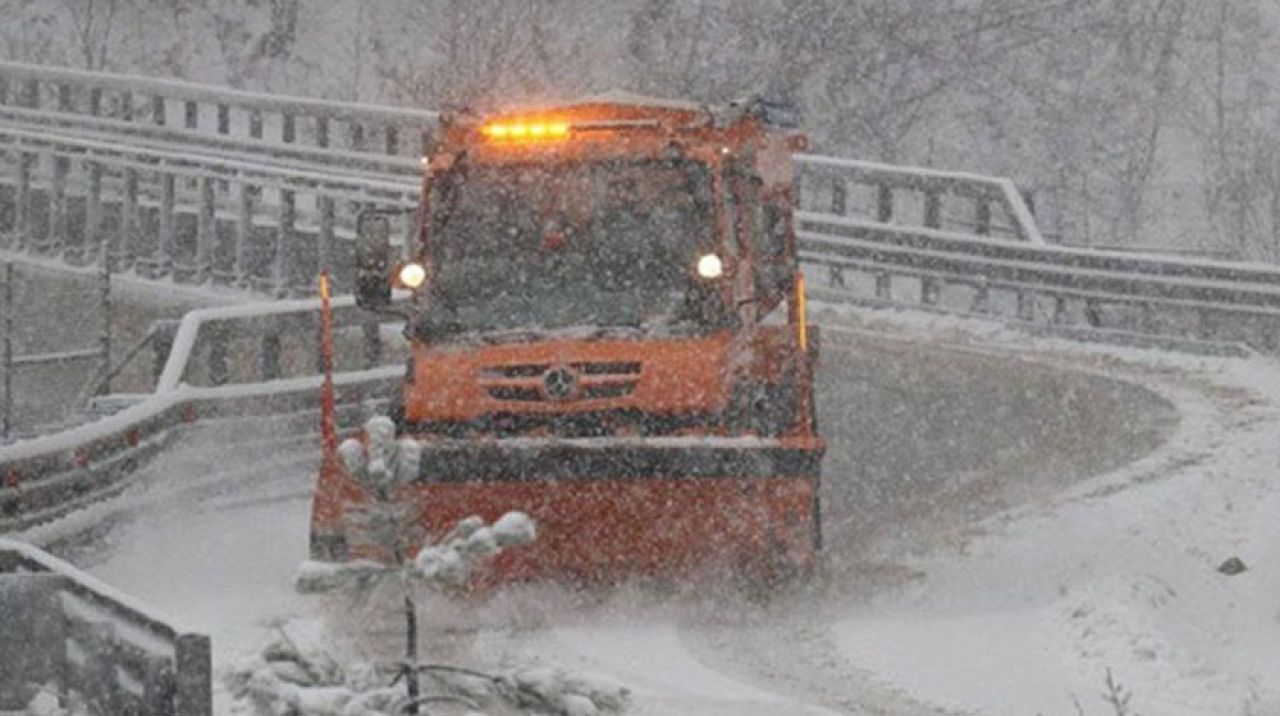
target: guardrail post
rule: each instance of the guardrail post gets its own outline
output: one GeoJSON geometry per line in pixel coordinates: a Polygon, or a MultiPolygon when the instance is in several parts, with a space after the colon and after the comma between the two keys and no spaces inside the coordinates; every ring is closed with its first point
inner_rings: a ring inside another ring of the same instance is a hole
{"type": "Polygon", "coordinates": [[[151,259],[145,265],[139,266],[140,273],[149,278],[160,278],[169,273],[171,250],[174,240],[175,229],[176,177],[170,173],[160,173],[161,201],[159,217],[159,229],[151,259]]]}
{"type": "Polygon", "coordinates": [[[34,79],[25,81],[23,89],[22,106],[33,109],[39,109],[40,105],[40,89],[38,81],[34,79]]]}
{"type": "Polygon", "coordinates": [[[143,692],[143,716],[167,716],[173,711],[176,688],[172,667],[169,659],[157,656],[147,658],[143,692]]]}
{"type": "Polygon", "coordinates": [[[1066,321],[1066,300],[1063,296],[1057,295],[1052,296],[1053,306],[1051,321],[1052,325],[1063,325],[1066,321]]]}
{"type": "Polygon", "coordinates": [[[1102,323],[1101,307],[1096,299],[1089,298],[1085,300],[1083,312],[1086,322],[1092,327],[1100,327],[1102,323]]]}
{"type": "Polygon", "coordinates": [[[189,130],[194,130],[198,128],[199,105],[194,101],[188,100],[184,102],[184,127],[189,130]]]}
{"type": "Polygon", "coordinates": [[[202,283],[210,278],[216,240],[215,213],[215,181],[213,177],[205,176],[200,179],[200,202],[197,220],[197,242],[193,280],[198,283],[202,283]]]}
{"type": "Polygon", "coordinates": [[[1273,354],[1277,353],[1280,346],[1280,333],[1277,332],[1277,323],[1275,319],[1262,318],[1263,324],[1260,331],[1261,335],[1261,344],[1264,351],[1269,354],[1273,354]]]}
{"type": "Polygon", "coordinates": [[[263,139],[263,117],[261,111],[257,109],[251,109],[249,113],[249,122],[248,127],[250,137],[254,139],[263,139]]]}
{"type": "Polygon", "coordinates": [[[217,134],[226,135],[230,133],[230,106],[224,103],[217,104],[217,134]]]}
{"type": "Polygon", "coordinates": [[[1197,316],[1196,337],[1205,340],[1212,340],[1214,332],[1214,327],[1210,310],[1206,308],[1200,308],[1196,310],[1197,316]]]}
{"type": "Polygon", "coordinates": [[[404,249],[396,249],[400,252],[396,258],[402,258],[404,250],[411,251],[416,244],[418,237],[419,226],[416,220],[404,221],[405,232],[403,245],[404,249]]]}
{"type": "Polygon", "coordinates": [[[329,149],[329,118],[323,115],[316,115],[316,146],[325,149],[329,149]]]}
{"type": "Polygon", "coordinates": [[[165,98],[161,96],[153,96],[151,99],[151,111],[153,123],[158,126],[164,126],[166,123],[166,105],[165,98]]]}
{"type": "Polygon", "coordinates": [[[1153,307],[1149,302],[1139,304],[1140,315],[1139,320],[1140,323],[1139,330],[1145,333],[1156,333],[1157,329],[1153,307]]]}
{"type": "Polygon", "coordinates": [[[987,197],[981,196],[975,200],[975,233],[984,236],[989,235],[991,231],[991,206],[990,201],[987,197]]]}
{"type": "Polygon", "coordinates": [[[180,321],[172,320],[154,321],[151,328],[152,336],[151,344],[153,355],[153,384],[157,382],[164,370],[167,361],[171,353],[180,321]]]}
{"type": "Polygon", "coordinates": [[[317,198],[318,219],[317,254],[317,273],[328,271],[332,274],[333,268],[333,248],[335,225],[335,200],[331,197],[322,195],[317,198]]]}
{"type": "Polygon", "coordinates": [[[875,295],[877,299],[888,301],[892,300],[892,274],[882,271],[875,274],[875,295]]]}
{"type": "Polygon", "coordinates": [[[211,645],[208,636],[193,634],[183,634],[178,636],[176,646],[176,667],[175,671],[176,689],[173,711],[174,716],[212,716],[212,693],[211,645]]]}
{"type": "Polygon", "coordinates": [[[842,178],[838,177],[832,179],[831,204],[831,213],[840,216],[846,215],[847,211],[847,186],[842,178]]]}
{"type": "Polygon", "coordinates": [[[830,264],[828,267],[828,276],[830,285],[841,287],[846,287],[845,279],[842,266],[835,264],[830,264]]]}
{"type": "Polygon", "coordinates": [[[104,395],[110,392],[111,384],[111,362],[113,329],[112,325],[113,311],[113,305],[111,293],[112,283],[112,267],[110,258],[104,249],[98,253],[100,259],[98,277],[98,284],[101,319],[98,341],[102,359],[101,374],[104,376],[98,387],[98,393],[104,395]]]}
{"type": "Polygon", "coordinates": [[[1017,319],[1021,321],[1032,322],[1035,318],[1035,294],[1027,290],[1019,290],[1017,293],[1017,304],[1016,313],[1017,319]]]}
{"type": "Polygon", "coordinates": [[[109,255],[102,231],[102,196],[104,168],[101,162],[91,160],[88,164],[89,179],[83,240],[79,249],[72,258],[83,261],[87,259],[91,252],[95,252],[103,260],[108,260],[109,255]]]}
{"type": "Polygon", "coordinates": [[[276,296],[283,296],[289,293],[292,263],[291,256],[293,249],[296,219],[296,195],[293,190],[281,189],[280,194],[280,210],[273,266],[273,277],[276,296]]]}
{"type": "Polygon", "coordinates": [[[0,710],[23,713],[30,696],[24,693],[30,683],[42,684],[63,680],[67,624],[64,617],[59,595],[69,581],[62,575],[44,572],[0,573],[0,614],[4,614],[5,638],[0,640],[0,663],[6,667],[0,670],[0,710]]]}
{"type": "Polygon", "coordinates": [[[929,228],[937,229],[941,228],[941,196],[939,192],[935,190],[930,190],[925,193],[924,215],[923,219],[924,227],[929,228]]]}
{"type": "Polygon", "coordinates": [[[5,105],[9,104],[9,82],[8,77],[0,76],[0,105],[5,105]]]}
{"type": "Polygon", "coordinates": [[[986,314],[990,312],[990,287],[986,276],[981,276],[975,285],[975,292],[971,307],[972,312],[979,314],[986,314]]]}
{"type": "Polygon", "coordinates": [[[16,180],[14,225],[15,247],[20,250],[25,250],[30,244],[30,228],[31,174],[36,155],[29,152],[19,151],[16,166],[16,180]]]}
{"type": "Polygon", "coordinates": [[[70,167],[69,157],[52,155],[53,170],[49,196],[49,215],[47,219],[45,236],[32,247],[41,253],[55,251],[63,245],[67,231],[67,203],[66,198],[67,178],[70,167]]]}
{"type": "Polygon", "coordinates": [[[284,113],[282,116],[281,139],[283,143],[294,143],[296,139],[296,123],[295,116],[291,113],[284,113]]]}
{"type": "Polygon", "coordinates": [[[878,184],[877,207],[877,219],[879,222],[886,223],[892,220],[893,214],[893,188],[887,184],[878,184]]]}
{"type": "Polygon", "coordinates": [[[113,624],[106,622],[87,623],[79,643],[86,656],[86,662],[84,668],[85,683],[81,685],[82,694],[98,713],[111,714],[124,712],[120,686],[117,680],[115,664],[112,659],[113,643],[115,639],[115,628],[113,624]]]}
{"type": "Polygon", "coordinates": [[[921,302],[925,305],[935,305],[940,301],[942,282],[938,277],[932,276],[923,276],[921,279],[921,302]]]}
{"type": "Polygon", "coordinates": [[[399,148],[399,135],[398,128],[388,124],[385,128],[385,146],[386,154],[394,156],[398,154],[399,148]]]}
{"type": "Polygon", "coordinates": [[[279,327],[271,327],[262,335],[260,347],[260,371],[262,380],[275,380],[281,376],[281,336],[279,327]]]}
{"type": "Polygon", "coordinates": [[[377,367],[381,364],[383,349],[380,322],[375,314],[362,322],[362,329],[364,348],[364,367],[368,369],[377,367]]]}
{"type": "Polygon", "coordinates": [[[1035,195],[1030,189],[1023,189],[1021,192],[1023,196],[1024,202],[1030,214],[1034,218],[1036,214],[1035,195]]]}
{"type": "Polygon", "coordinates": [[[356,119],[349,122],[349,149],[352,151],[363,151],[365,142],[364,139],[365,135],[364,128],[356,119]]]}
{"type": "Polygon", "coordinates": [[[235,230],[234,264],[233,271],[235,284],[239,286],[247,286],[251,281],[251,272],[248,265],[249,255],[249,247],[253,233],[253,216],[254,190],[251,185],[241,182],[238,187],[237,219],[235,230]]]}
{"type": "Polygon", "coordinates": [[[225,385],[229,380],[230,375],[229,366],[229,348],[230,332],[227,324],[220,321],[213,321],[205,326],[210,340],[210,348],[208,358],[208,376],[210,384],[216,386],[225,385]]]}
{"type": "Polygon", "coordinates": [[[118,254],[117,266],[124,268],[133,266],[136,258],[135,250],[137,237],[140,232],[139,195],[139,174],[137,169],[127,167],[124,171],[124,193],[121,205],[121,225],[116,248],[118,254]]]}

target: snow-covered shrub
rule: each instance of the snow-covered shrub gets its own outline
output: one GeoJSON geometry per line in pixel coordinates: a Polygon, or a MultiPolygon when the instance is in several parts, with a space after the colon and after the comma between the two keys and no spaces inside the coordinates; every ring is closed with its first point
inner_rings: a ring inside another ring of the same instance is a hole
{"type": "MultiPolygon", "coordinates": [[[[271,643],[258,654],[238,664],[227,674],[227,683],[241,710],[255,716],[379,716],[404,713],[410,702],[405,689],[397,683],[400,665],[374,665],[359,661],[340,667],[328,654],[289,638],[287,624],[278,640],[271,643]]],[[[494,675],[443,665],[418,665],[428,695],[419,702],[454,706],[452,713],[488,714],[527,713],[554,716],[598,716],[623,712],[629,703],[629,691],[612,680],[588,675],[577,675],[546,667],[514,670],[494,675]]]]}
{"type": "Polygon", "coordinates": [[[16,712],[28,716],[89,716],[102,710],[90,705],[80,694],[73,692],[61,694],[59,689],[53,683],[44,686],[35,688],[35,692],[24,711],[16,712]]]}

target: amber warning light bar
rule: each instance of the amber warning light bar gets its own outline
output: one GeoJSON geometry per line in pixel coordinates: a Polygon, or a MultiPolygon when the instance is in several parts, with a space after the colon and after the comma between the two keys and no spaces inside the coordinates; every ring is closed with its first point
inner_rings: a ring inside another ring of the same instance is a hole
{"type": "Polygon", "coordinates": [[[487,138],[494,141],[519,142],[557,140],[566,138],[570,131],[570,123],[560,120],[552,121],[513,121],[491,122],[481,126],[481,133],[487,138]]]}

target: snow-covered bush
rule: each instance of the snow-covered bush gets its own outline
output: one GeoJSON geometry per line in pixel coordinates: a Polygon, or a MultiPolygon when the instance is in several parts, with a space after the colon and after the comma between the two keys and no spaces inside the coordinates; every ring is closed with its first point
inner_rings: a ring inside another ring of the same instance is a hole
{"type": "Polygon", "coordinates": [[[79,693],[73,691],[62,693],[55,684],[49,684],[44,686],[36,688],[33,696],[24,711],[18,712],[26,716],[91,716],[102,709],[88,703],[79,693]]]}
{"type": "MultiPolygon", "coordinates": [[[[402,664],[378,665],[357,661],[342,667],[310,641],[290,638],[290,624],[280,629],[280,638],[252,657],[236,665],[227,675],[228,688],[236,699],[239,712],[262,716],[379,716],[404,713],[411,702],[405,689],[399,683],[402,664]]],[[[435,709],[449,708],[448,713],[489,714],[529,713],[556,716],[598,716],[623,712],[629,703],[629,691],[612,680],[595,676],[571,674],[547,667],[510,670],[496,675],[444,665],[420,664],[417,668],[428,696],[418,698],[418,705],[435,709]]]]}
{"type": "MultiPolygon", "coordinates": [[[[460,520],[446,536],[434,544],[425,544],[413,559],[402,565],[385,566],[375,562],[361,561],[339,564],[307,562],[302,565],[297,580],[299,591],[314,592],[353,586],[368,586],[381,575],[390,573],[413,578],[433,588],[460,585],[485,561],[505,549],[532,542],[536,537],[536,528],[532,519],[522,512],[512,511],[488,525],[477,515],[460,520]]],[[[414,505],[404,506],[393,499],[394,488],[417,478],[421,454],[421,446],[412,439],[396,439],[394,423],[388,418],[380,416],[370,419],[364,426],[365,440],[347,439],[338,446],[339,455],[347,471],[370,492],[374,500],[353,511],[366,538],[385,549],[387,554],[399,556],[400,542],[407,528],[418,521],[414,505]]]]}

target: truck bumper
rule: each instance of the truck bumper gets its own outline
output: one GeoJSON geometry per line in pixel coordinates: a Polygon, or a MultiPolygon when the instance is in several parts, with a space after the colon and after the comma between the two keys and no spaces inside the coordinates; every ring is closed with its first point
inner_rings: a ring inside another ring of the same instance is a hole
{"type": "MultiPolygon", "coordinates": [[[[525,439],[425,442],[419,479],[401,488],[396,500],[417,515],[417,527],[432,541],[442,538],[458,520],[476,514],[489,522],[514,509],[528,513],[536,522],[538,537],[533,543],[499,554],[485,571],[482,581],[517,581],[548,578],[590,582],[615,581],[637,576],[669,576],[702,569],[746,570],[763,574],[811,567],[820,544],[819,473],[823,447],[817,439],[697,438],[599,438],[575,440],[525,439]]],[[[369,556],[358,544],[332,533],[313,536],[313,551],[318,539],[355,556],[369,556]]]]}

